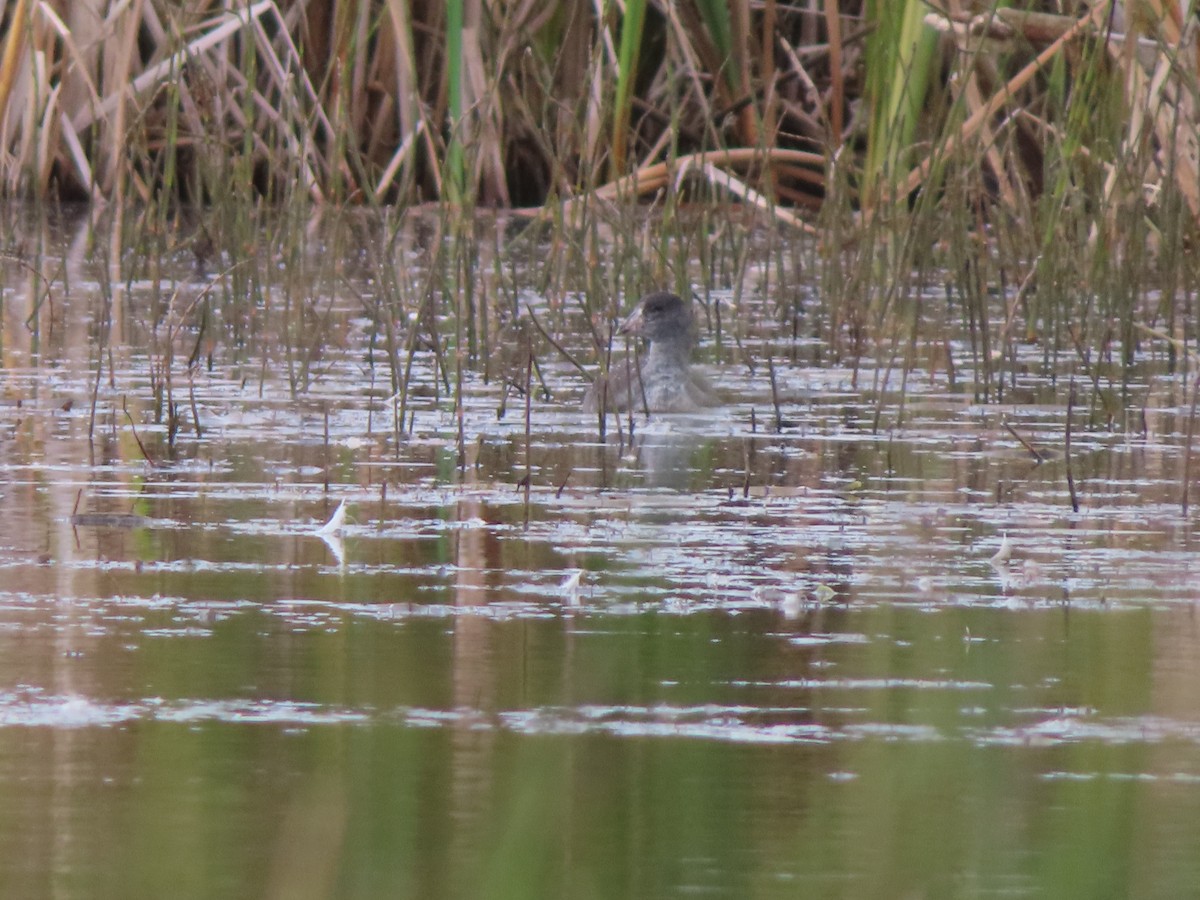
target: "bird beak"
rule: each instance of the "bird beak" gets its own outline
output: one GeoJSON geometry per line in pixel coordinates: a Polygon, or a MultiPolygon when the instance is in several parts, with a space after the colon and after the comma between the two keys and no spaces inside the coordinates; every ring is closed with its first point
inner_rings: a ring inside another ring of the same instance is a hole
{"type": "Polygon", "coordinates": [[[641,334],[644,323],[643,309],[640,303],[635,310],[620,325],[617,330],[617,335],[628,336],[636,336],[641,334]]]}

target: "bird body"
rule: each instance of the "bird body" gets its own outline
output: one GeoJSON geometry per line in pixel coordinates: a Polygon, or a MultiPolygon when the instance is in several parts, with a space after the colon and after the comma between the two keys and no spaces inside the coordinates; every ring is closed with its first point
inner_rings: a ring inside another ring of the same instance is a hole
{"type": "Polygon", "coordinates": [[[651,413],[692,412],[718,405],[720,401],[712,386],[704,376],[692,369],[690,361],[696,338],[696,327],[690,303],[672,293],[660,291],[647,295],[618,329],[618,334],[644,338],[648,343],[646,354],[638,359],[626,358],[608,370],[607,379],[598,378],[585,395],[583,403],[585,411],[598,412],[603,402],[608,411],[620,413],[635,409],[651,413]]]}

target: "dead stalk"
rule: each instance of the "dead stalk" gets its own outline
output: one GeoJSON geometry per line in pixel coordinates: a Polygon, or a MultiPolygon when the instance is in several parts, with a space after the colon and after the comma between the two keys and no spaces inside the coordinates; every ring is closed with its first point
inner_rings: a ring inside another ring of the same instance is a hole
{"type": "Polygon", "coordinates": [[[1025,449],[1033,458],[1036,463],[1041,464],[1045,459],[1044,454],[1037,449],[1015,429],[1006,419],[1003,424],[1006,429],[1025,449]]]}
{"type": "Polygon", "coordinates": [[[131,429],[135,441],[145,461],[152,467],[157,465],[154,459],[150,456],[143,443],[137,430],[136,424],[128,410],[126,399],[123,395],[122,400],[122,410],[131,429]]]}
{"type": "Polygon", "coordinates": [[[525,379],[525,424],[524,439],[525,471],[523,480],[524,488],[524,527],[528,529],[530,515],[532,467],[531,462],[532,430],[531,424],[532,406],[532,382],[533,354],[531,348],[527,355],[525,379]]]}
{"type": "Polygon", "coordinates": [[[1184,452],[1184,460],[1181,490],[1181,514],[1186,517],[1188,513],[1190,496],[1192,450],[1194,437],[1198,395],[1200,395],[1200,376],[1197,377],[1193,384],[1191,403],[1190,403],[1184,452]]]}
{"type": "Polygon", "coordinates": [[[1074,376],[1072,376],[1069,386],[1066,414],[1065,443],[1066,478],[1073,512],[1079,513],[1079,506],[1073,474],[1072,449],[1072,414],[1075,398],[1075,385],[1074,376]]]}

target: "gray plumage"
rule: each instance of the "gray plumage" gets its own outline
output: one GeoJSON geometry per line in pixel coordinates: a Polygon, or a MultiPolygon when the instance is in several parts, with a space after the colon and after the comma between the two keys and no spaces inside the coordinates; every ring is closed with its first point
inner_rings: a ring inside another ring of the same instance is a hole
{"type": "Polygon", "coordinates": [[[598,412],[603,395],[609,412],[646,411],[651,413],[692,412],[720,404],[720,400],[706,378],[691,368],[690,359],[696,340],[696,326],[690,303],[672,293],[660,291],[647,295],[618,329],[618,334],[639,337],[648,342],[648,349],[636,360],[628,355],[614,360],[607,377],[607,392],[601,376],[590,387],[582,402],[585,411],[598,412]]]}

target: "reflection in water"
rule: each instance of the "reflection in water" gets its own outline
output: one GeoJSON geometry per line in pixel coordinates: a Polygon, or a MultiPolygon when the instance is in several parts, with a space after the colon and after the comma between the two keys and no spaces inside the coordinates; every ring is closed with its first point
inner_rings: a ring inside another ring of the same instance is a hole
{"type": "Polygon", "coordinates": [[[698,427],[700,423],[693,415],[659,415],[640,428],[629,454],[636,459],[645,475],[646,487],[686,491],[696,479],[696,474],[703,474],[696,463],[697,457],[711,452],[714,439],[698,427]]]}
{"type": "MultiPolygon", "coordinates": [[[[405,424],[397,429],[375,321],[376,271],[314,255],[283,270],[249,259],[268,290],[251,301],[216,273],[201,320],[180,317],[200,293],[188,255],[116,295],[78,226],[39,235],[53,305],[17,270],[5,270],[0,353],[0,782],[9,829],[0,829],[0,873],[13,896],[483,896],[502,888],[526,896],[663,896],[692,891],[734,896],[983,894],[1184,896],[1198,883],[1197,566],[1192,521],[1177,512],[1188,399],[1178,378],[1152,371],[1128,392],[1142,407],[1137,434],[1078,431],[1072,438],[1082,511],[1071,513],[1061,454],[1035,466],[996,408],[979,405],[932,372],[910,372],[907,396],[862,393],[873,373],[815,361],[822,347],[777,341],[771,318],[743,297],[738,327],[773,353],[786,428],[776,434],[764,376],[718,359],[715,334],[704,335],[700,367],[719,372],[730,403],[710,416],[636,421],[632,443],[598,443],[595,420],[577,410],[583,380],[536,340],[540,373],[556,394],[530,400],[528,428],[502,353],[488,359],[492,380],[464,372],[463,465],[444,349],[413,344],[405,424]],[[991,564],[1006,534],[1010,554],[991,564]]],[[[1065,398],[1033,347],[1021,366],[1021,437],[1040,447],[1061,445],[1065,398]]],[[[579,312],[530,296],[542,324],[586,361],[579,312]]],[[[398,236],[397,254],[418,273],[427,249],[415,227],[398,236]]]]}

